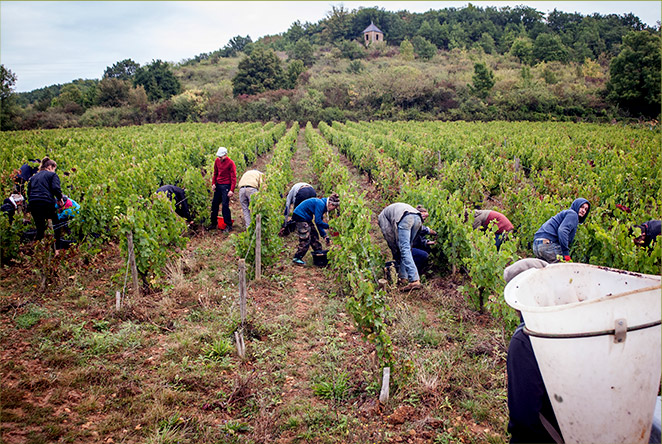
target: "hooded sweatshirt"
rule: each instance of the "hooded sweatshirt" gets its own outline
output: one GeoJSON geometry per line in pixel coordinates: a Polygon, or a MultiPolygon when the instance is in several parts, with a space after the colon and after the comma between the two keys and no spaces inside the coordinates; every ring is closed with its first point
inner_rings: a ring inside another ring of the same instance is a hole
{"type": "Polygon", "coordinates": [[[585,198],[579,198],[574,201],[569,209],[560,212],[545,222],[538,231],[534,234],[534,240],[541,239],[547,239],[552,242],[560,245],[563,255],[570,255],[570,247],[574,239],[578,225],[584,222],[590,211],[590,204],[585,198]],[[589,207],[584,217],[580,218],[578,214],[579,209],[585,203],[589,203],[589,207]]]}
{"type": "MultiPolygon", "coordinates": [[[[410,205],[405,203],[395,203],[386,207],[378,216],[378,222],[385,239],[394,256],[394,257],[399,257],[398,237],[398,224],[407,214],[418,214],[422,221],[421,213],[417,209],[410,205]]],[[[416,235],[414,235],[411,240],[415,239],[416,235]]]]}
{"type": "Polygon", "coordinates": [[[327,202],[328,198],[311,198],[306,200],[297,206],[293,213],[293,220],[298,221],[312,223],[314,221],[319,233],[320,237],[325,238],[327,234],[325,230],[329,228],[329,225],[323,221],[323,216],[327,211],[327,202]]]}

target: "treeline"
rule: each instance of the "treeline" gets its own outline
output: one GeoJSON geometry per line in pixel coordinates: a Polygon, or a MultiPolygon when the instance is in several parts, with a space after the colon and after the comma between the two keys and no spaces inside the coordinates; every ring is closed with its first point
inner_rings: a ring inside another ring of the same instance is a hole
{"type": "Polygon", "coordinates": [[[546,15],[530,7],[481,8],[471,5],[461,9],[449,8],[421,13],[391,12],[375,8],[352,10],[333,6],[325,18],[316,23],[294,22],[286,32],[254,41],[249,37],[236,36],[220,49],[173,64],[156,60],[144,67],[127,58],[106,69],[101,80],[81,80],[18,94],[11,93],[16,75],[2,66],[2,130],[86,126],[114,126],[164,122],[205,121],[318,121],[379,119],[442,120],[583,120],[602,121],[627,118],[657,118],[660,113],[660,30],[647,27],[635,15],[590,15],[554,11],[546,15]],[[362,31],[373,22],[385,34],[385,42],[363,46],[362,31]]]}

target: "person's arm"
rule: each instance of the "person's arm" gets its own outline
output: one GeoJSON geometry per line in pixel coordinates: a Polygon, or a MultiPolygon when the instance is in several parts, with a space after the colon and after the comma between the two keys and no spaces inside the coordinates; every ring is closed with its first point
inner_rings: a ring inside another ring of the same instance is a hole
{"type": "Polygon", "coordinates": [[[233,194],[235,189],[237,182],[237,177],[236,166],[234,162],[232,160],[230,167],[231,185],[230,190],[233,194]]]}
{"type": "Polygon", "coordinates": [[[573,211],[568,211],[563,220],[559,226],[557,233],[560,247],[561,246],[563,256],[569,256],[570,245],[574,238],[574,234],[576,231],[576,229],[579,222],[578,214],[573,211]]]}
{"type": "Polygon", "coordinates": [[[286,199],[286,203],[284,215],[286,218],[289,214],[289,211],[290,207],[293,203],[295,194],[294,189],[293,187],[288,194],[286,199]]]}
{"type": "Polygon", "coordinates": [[[327,237],[326,232],[325,230],[329,228],[329,225],[323,221],[323,216],[325,211],[325,207],[321,209],[316,209],[315,212],[315,223],[318,229],[320,237],[322,238],[326,238],[327,237]]]}
{"type": "Polygon", "coordinates": [[[59,203],[64,204],[62,201],[62,194],[60,182],[59,177],[58,175],[54,173],[51,179],[51,191],[53,195],[59,203]]]}
{"type": "Polygon", "coordinates": [[[212,181],[212,190],[215,190],[215,187],[216,185],[219,172],[218,163],[218,158],[215,159],[214,163],[212,181]]]}

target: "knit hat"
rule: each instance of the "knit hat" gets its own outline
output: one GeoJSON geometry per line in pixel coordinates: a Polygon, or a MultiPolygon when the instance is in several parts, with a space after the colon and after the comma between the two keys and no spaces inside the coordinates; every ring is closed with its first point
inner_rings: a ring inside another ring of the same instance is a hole
{"type": "Polygon", "coordinates": [[[219,147],[216,153],[216,154],[217,157],[221,157],[226,156],[228,152],[226,148],[224,147],[219,147]]]}
{"type": "Polygon", "coordinates": [[[339,195],[336,193],[334,193],[328,197],[328,203],[335,206],[339,206],[340,202],[339,195]]]}

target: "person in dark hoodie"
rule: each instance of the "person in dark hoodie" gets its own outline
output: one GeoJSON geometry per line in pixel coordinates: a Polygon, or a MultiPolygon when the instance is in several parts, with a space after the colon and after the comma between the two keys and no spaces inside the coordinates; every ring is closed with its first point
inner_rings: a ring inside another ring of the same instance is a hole
{"type": "Polygon", "coordinates": [[[190,222],[192,221],[187,200],[184,189],[173,185],[164,185],[156,190],[156,194],[160,192],[165,193],[170,200],[174,202],[176,214],[190,222]]]}
{"type": "Polygon", "coordinates": [[[584,222],[590,211],[590,204],[585,198],[579,198],[574,201],[569,209],[560,212],[545,222],[535,234],[532,248],[536,257],[551,263],[559,262],[562,259],[566,261],[570,261],[570,248],[574,239],[578,225],[584,222]]]}
{"type": "MultiPolygon", "coordinates": [[[[57,166],[56,162],[47,157],[41,160],[40,170],[30,178],[27,185],[28,203],[28,207],[36,226],[36,240],[41,240],[44,236],[48,220],[57,221],[56,204],[64,208],[63,196],[61,189],[59,176],[55,172],[57,166]]],[[[56,244],[59,245],[60,230],[55,230],[56,244]]]]}
{"type": "Polygon", "coordinates": [[[652,248],[652,244],[657,241],[658,236],[661,234],[662,228],[662,222],[659,220],[650,220],[642,224],[634,226],[630,230],[630,235],[634,234],[634,229],[639,228],[640,230],[640,235],[632,240],[638,246],[646,248],[652,248]]]}

